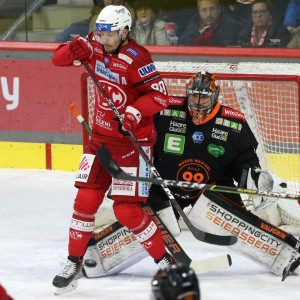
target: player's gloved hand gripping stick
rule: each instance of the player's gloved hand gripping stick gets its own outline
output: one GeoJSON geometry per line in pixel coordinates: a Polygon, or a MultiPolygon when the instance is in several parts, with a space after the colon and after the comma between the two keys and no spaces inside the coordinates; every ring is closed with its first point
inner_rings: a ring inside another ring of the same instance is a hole
{"type": "MultiPolygon", "coordinates": [[[[178,212],[195,238],[203,242],[219,245],[231,245],[237,242],[237,236],[221,236],[205,232],[195,227],[187,217],[177,202],[175,198],[170,190],[166,185],[162,183],[161,186],[168,197],[170,201],[173,206],[178,212]]],[[[82,64],[100,92],[111,109],[122,125],[124,121],[123,117],[118,110],[112,101],[109,97],[104,89],[96,78],[96,76],[93,71],[85,60],[81,60],[82,64]]],[[[127,131],[130,139],[140,154],[148,165],[149,165],[152,172],[157,179],[162,179],[154,165],[150,161],[148,157],[140,145],[131,131],[127,131]]],[[[98,154],[97,155],[98,158],[102,158],[98,154]]]]}

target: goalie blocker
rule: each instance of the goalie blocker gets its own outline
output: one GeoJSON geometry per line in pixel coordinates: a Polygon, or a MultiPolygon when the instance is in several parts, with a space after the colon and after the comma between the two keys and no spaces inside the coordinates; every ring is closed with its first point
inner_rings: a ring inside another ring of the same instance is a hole
{"type": "MultiPolygon", "coordinates": [[[[277,275],[282,276],[286,267],[289,263],[292,255],[294,255],[294,261],[299,260],[300,254],[296,249],[297,239],[292,235],[287,233],[257,217],[250,212],[243,209],[235,203],[231,203],[226,199],[219,195],[209,191],[205,191],[200,197],[189,213],[188,217],[195,226],[203,230],[206,230],[216,234],[227,234],[230,232],[238,237],[238,242],[229,248],[250,259],[277,275]]],[[[296,261],[294,268],[298,265],[296,261]]]]}

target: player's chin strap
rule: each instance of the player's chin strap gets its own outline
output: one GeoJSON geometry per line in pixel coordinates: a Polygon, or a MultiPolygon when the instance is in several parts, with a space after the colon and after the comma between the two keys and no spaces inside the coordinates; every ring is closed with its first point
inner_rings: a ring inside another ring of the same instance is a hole
{"type": "Polygon", "coordinates": [[[125,41],[129,40],[127,41],[130,41],[130,38],[127,34],[127,36],[123,41],[122,37],[119,45],[113,53],[113,55],[117,55],[119,52],[121,48],[125,42],[125,41]]]}
{"type": "MultiPolygon", "coordinates": [[[[190,221],[179,205],[174,196],[170,190],[165,184],[161,184],[161,186],[173,206],[178,212],[189,229],[195,238],[203,242],[219,245],[231,245],[236,243],[237,239],[234,235],[225,236],[221,236],[207,233],[195,227],[190,221]]],[[[87,62],[81,61],[87,72],[90,76],[98,89],[109,106],[122,125],[124,120],[124,119],[112,101],[109,97],[104,89],[98,80],[95,74],[87,62]]],[[[128,131],[128,135],[131,141],[137,150],[144,160],[150,167],[151,171],[157,179],[162,179],[160,175],[155,167],[148,157],[139,143],[131,131],[128,131]]]]}

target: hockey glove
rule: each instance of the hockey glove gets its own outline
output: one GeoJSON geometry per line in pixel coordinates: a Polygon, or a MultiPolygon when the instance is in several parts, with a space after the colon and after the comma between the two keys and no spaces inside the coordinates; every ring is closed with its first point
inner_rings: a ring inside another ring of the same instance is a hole
{"type": "MultiPolygon", "coordinates": [[[[283,193],[287,192],[287,186],[286,182],[275,174],[269,171],[263,171],[257,168],[249,168],[247,173],[247,177],[243,181],[240,186],[243,186],[244,188],[269,192],[269,191],[283,193]]],[[[253,208],[257,211],[261,211],[273,205],[277,202],[279,198],[260,196],[253,196],[253,208]]],[[[249,201],[249,199],[243,201],[245,202],[249,201]]]]}
{"type": "Polygon", "coordinates": [[[76,65],[80,65],[80,61],[85,59],[89,59],[92,57],[93,53],[93,48],[89,41],[82,37],[76,37],[73,41],[69,43],[68,54],[69,59],[74,61],[75,66],[76,65]]]}
{"type": "Polygon", "coordinates": [[[122,127],[122,130],[126,132],[129,131],[133,132],[137,125],[141,120],[142,116],[140,112],[135,108],[131,106],[127,106],[126,110],[125,111],[124,119],[122,127]]]}

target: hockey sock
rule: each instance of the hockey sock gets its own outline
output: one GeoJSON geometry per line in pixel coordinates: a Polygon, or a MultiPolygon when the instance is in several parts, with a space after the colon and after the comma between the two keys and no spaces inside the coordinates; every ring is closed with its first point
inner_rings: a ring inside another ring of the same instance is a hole
{"type": "Polygon", "coordinates": [[[155,223],[153,218],[145,213],[142,223],[137,227],[133,229],[130,230],[135,234],[136,238],[154,260],[160,259],[166,251],[163,239],[161,232],[155,223]]]}
{"type": "Polygon", "coordinates": [[[86,246],[93,234],[94,224],[95,217],[93,216],[81,214],[75,211],[74,212],[71,221],[69,235],[69,254],[72,256],[78,257],[82,257],[84,254],[86,250],[86,246]]]}

